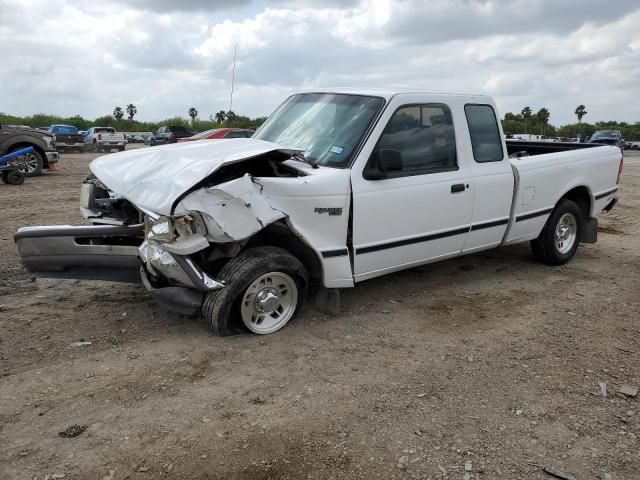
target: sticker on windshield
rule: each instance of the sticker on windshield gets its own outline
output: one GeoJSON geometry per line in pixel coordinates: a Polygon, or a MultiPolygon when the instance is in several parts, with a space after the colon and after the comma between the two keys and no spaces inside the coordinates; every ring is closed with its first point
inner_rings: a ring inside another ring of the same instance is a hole
{"type": "Polygon", "coordinates": [[[340,154],[343,152],[344,148],[340,146],[334,145],[328,150],[332,153],[336,154],[340,154]]]}

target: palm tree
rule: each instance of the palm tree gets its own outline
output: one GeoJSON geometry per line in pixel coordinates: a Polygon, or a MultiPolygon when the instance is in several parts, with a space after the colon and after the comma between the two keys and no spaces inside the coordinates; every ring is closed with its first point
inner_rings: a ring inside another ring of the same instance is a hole
{"type": "Polygon", "coordinates": [[[541,124],[541,134],[544,135],[545,133],[546,128],[550,116],[550,112],[545,108],[541,108],[537,113],[536,115],[538,118],[541,124]]]}
{"type": "Polygon", "coordinates": [[[124,114],[124,113],[121,107],[120,106],[116,106],[114,110],[113,115],[114,116],[116,120],[120,120],[123,118],[124,114]]]}
{"type": "Polygon", "coordinates": [[[581,105],[577,106],[575,112],[574,112],[578,119],[579,126],[578,127],[578,133],[580,136],[581,125],[581,121],[584,116],[588,113],[586,110],[585,106],[581,104],[581,105]]]}
{"type": "Polygon", "coordinates": [[[128,115],[128,119],[131,121],[133,121],[133,119],[137,112],[137,110],[136,106],[132,104],[128,104],[126,107],[126,110],[128,115]]]}
{"type": "Polygon", "coordinates": [[[198,112],[196,108],[194,107],[190,107],[188,111],[188,114],[191,119],[192,124],[192,126],[194,122],[196,117],[198,116],[198,112]]]}
{"type": "Polygon", "coordinates": [[[214,115],[215,120],[218,124],[222,124],[225,122],[226,118],[226,112],[222,110],[221,110],[214,115]]]}
{"type": "Polygon", "coordinates": [[[525,135],[527,132],[528,122],[530,117],[532,116],[532,112],[531,107],[527,106],[522,109],[521,113],[524,120],[525,126],[525,135]]]}

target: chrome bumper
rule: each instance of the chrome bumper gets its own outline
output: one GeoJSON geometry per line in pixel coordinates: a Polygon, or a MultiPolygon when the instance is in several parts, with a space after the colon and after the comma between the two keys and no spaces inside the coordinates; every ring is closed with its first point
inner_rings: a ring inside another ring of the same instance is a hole
{"type": "Polygon", "coordinates": [[[212,278],[195,264],[189,257],[174,254],[164,249],[161,244],[151,241],[144,241],[138,249],[138,254],[144,265],[146,270],[153,276],[161,276],[180,285],[204,292],[221,288],[225,286],[224,282],[212,278]]]}
{"type": "Polygon", "coordinates": [[[19,256],[25,269],[38,277],[55,278],[101,280],[139,283],[137,245],[130,245],[134,242],[122,240],[134,239],[143,235],[143,225],[134,225],[130,226],[57,226],[23,227],[14,235],[19,256]]]}
{"type": "Polygon", "coordinates": [[[65,143],[58,143],[54,142],[54,146],[58,149],[71,148],[84,148],[84,143],[71,143],[73,144],[65,143]]]}

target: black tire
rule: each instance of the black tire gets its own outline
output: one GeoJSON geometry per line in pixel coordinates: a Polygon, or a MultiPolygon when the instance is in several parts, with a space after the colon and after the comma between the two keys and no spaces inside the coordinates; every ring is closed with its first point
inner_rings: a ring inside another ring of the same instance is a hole
{"type": "Polygon", "coordinates": [[[568,199],[562,199],[556,206],[551,214],[537,239],[531,241],[531,246],[534,257],[541,262],[550,265],[563,265],[572,259],[576,252],[579,244],[582,228],[582,213],[576,203],[568,199]],[[561,249],[556,240],[556,232],[559,226],[561,219],[569,219],[572,217],[575,224],[575,230],[572,243],[566,246],[561,249]]]}
{"type": "MultiPolygon", "coordinates": [[[[26,155],[26,161],[30,163],[31,167],[24,166],[21,170],[26,177],[33,177],[41,175],[44,164],[44,161],[42,155],[34,147],[34,151],[26,155]]],[[[12,148],[8,153],[25,148],[27,148],[24,145],[12,148]]]]}
{"type": "Polygon", "coordinates": [[[2,172],[2,179],[4,183],[12,185],[20,185],[24,183],[25,179],[25,175],[22,171],[16,170],[6,171],[2,172]]]}
{"type": "Polygon", "coordinates": [[[262,275],[271,272],[283,272],[290,276],[295,282],[298,290],[296,310],[287,322],[294,318],[304,302],[308,280],[308,274],[303,264],[287,251],[278,247],[267,246],[249,248],[230,260],[215,277],[226,282],[226,287],[207,293],[202,308],[203,316],[215,334],[219,336],[227,336],[247,332],[240,314],[241,297],[253,281],[262,275]]]}
{"type": "Polygon", "coordinates": [[[125,151],[125,147],[124,146],[122,147],[118,147],[118,151],[121,152],[125,151]]]}

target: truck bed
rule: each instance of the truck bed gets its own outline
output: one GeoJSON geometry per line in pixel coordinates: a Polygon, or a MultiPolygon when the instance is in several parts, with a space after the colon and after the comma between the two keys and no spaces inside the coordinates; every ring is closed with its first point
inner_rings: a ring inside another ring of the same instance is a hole
{"type": "MultiPolygon", "coordinates": [[[[618,147],[606,146],[595,144],[565,144],[579,147],[562,150],[549,150],[545,152],[540,150],[532,156],[524,156],[510,159],[515,179],[515,186],[511,214],[512,222],[505,238],[506,244],[532,239],[537,237],[558,200],[569,191],[582,188],[591,200],[587,211],[589,217],[594,217],[610,203],[617,189],[616,184],[618,169],[623,156],[618,147]]],[[[548,146],[562,146],[563,144],[549,142],[548,146]]],[[[547,142],[518,142],[523,144],[532,143],[543,144],[547,142]]]]}
{"type": "Polygon", "coordinates": [[[534,141],[518,140],[508,140],[506,142],[507,150],[509,155],[519,152],[527,152],[529,156],[541,155],[542,154],[562,152],[590,148],[601,146],[602,145],[591,143],[557,142],[534,141]]]}

